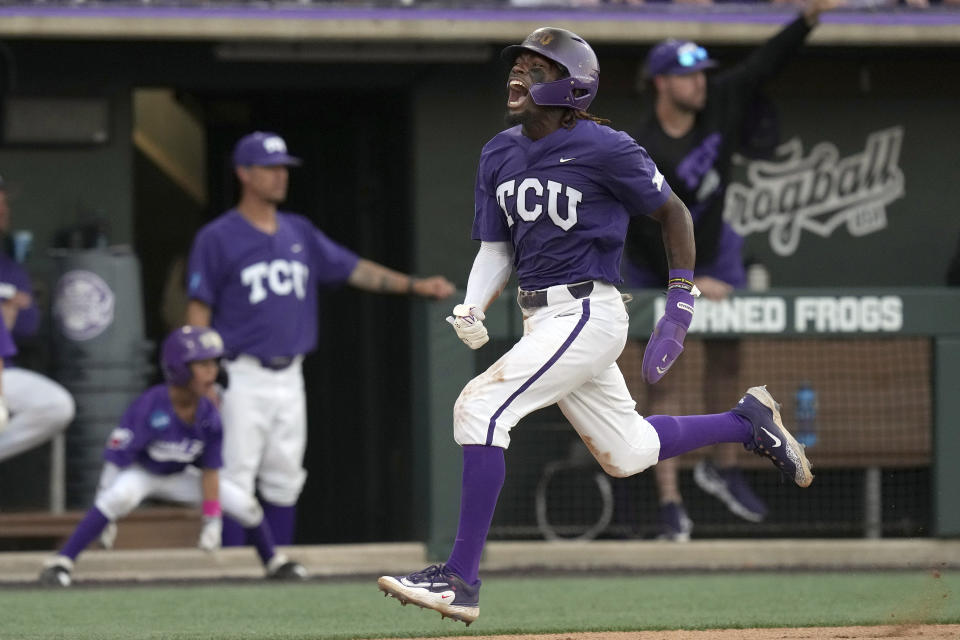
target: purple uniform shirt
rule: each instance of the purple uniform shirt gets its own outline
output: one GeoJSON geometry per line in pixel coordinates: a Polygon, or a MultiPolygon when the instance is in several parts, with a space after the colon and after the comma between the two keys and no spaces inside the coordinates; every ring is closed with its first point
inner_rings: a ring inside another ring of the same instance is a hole
{"type": "Polygon", "coordinates": [[[17,349],[9,331],[6,327],[4,322],[0,320],[0,358],[9,358],[17,354],[17,349]]]}
{"type": "Polygon", "coordinates": [[[587,120],[578,120],[574,129],[562,128],[535,142],[523,135],[520,125],[501,132],[485,145],[480,158],[475,191],[475,216],[472,238],[483,241],[511,241],[515,250],[515,263],[521,288],[527,290],[590,280],[599,280],[615,284],[620,282],[620,265],[629,218],[636,215],[648,215],[664,204],[670,193],[670,188],[646,152],[627,134],[587,120]]]}
{"type": "Polygon", "coordinates": [[[222,427],[219,413],[210,400],[200,397],[193,425],[186,424],[176,415],[169,397],[168,387],[162,384],[151,387],[135,400],[123,415],[119,426],[115,428],[108,439],[104,456],[105,460],[123,468],[135,463],[156,475],[169,475],[182,472],[188,464],[204,469],[219,469],[222,465],[222,427]]]}
{"type": "MultiPolygon", "coordinates": [[[[18,291],[29,294],[33,298],[32,286],[29,276],[20,264],[4,253],[0,251],[0,300],[10,300],[18,291]]],[[[12,333],[15,337],[22,338],[30,337],[36,334],[39,323],[39,311],[34,301],[30,306],[19,311],[12,333]]]]}
{"type": "Polygon", "coordinates": [[[348,279],[359,259],[356,254],[331,240],[305,217],[278,211],[276,233],[271,235],[256,229],[234,208],[202,228],[195,239],[190,258],[187,284],[189,297],[209,305],[212,310],[211,325],[222,335],[228,357],[248,354],[264,360],[304,354],[314,350],[317,338],[317,288],[322,285],[340,285],[348,279]]]}

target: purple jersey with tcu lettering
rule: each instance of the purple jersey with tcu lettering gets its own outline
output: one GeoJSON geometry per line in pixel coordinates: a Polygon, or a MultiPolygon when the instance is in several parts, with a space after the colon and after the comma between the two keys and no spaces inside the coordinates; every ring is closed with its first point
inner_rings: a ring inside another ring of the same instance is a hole
{"type": "Polygon", "coordinates": [[[589,120],[578,120],[572,129],[562,128],[537,141],[522,135],[520,125],[501,132],[485,145],[480,158],[475,191],[475,216],[472,238],[483,241],[511,241],[515,250],[515,264],[521,289],[528,290],[589,280],[599,280],[615,284],[620,282],[620,265],[629,217],[637,215],[648,215],[664,204],[670,193],[670,188],[646,152],[627,134],[589,120]]]}
{"type": "Polygon", "coordinates": [[[222,465],[222,427],[219,413],[210,400],[204,397],[199,398],[193,425],[186,424],[175,413],[169,395],[168,386],[162,384],[151,387],[135,400],[124,414],[119,425],[109,436],[104,456],[105,460],[123,468],[135,463],[156,475],[168,475],[182,472],[187,465],[192,465],[205,469],[219,469],[222,465]]]}
{"type": "Polygon", "coordinates": [[[246,354],[265,360],[308,353],[315,348],[317,337],[317,288],[321,285],[340,285],[348,279],[359,259],[356,254],[331,240],[303,216],[282,212],[277,212],[277,231],[271,235],[256,229],[233,208],[202,228],[195,239],[190,258],[188,276],[188,296],[211,306],[212,312],[211,325],[222,335],[228,357],[246,354]]]}

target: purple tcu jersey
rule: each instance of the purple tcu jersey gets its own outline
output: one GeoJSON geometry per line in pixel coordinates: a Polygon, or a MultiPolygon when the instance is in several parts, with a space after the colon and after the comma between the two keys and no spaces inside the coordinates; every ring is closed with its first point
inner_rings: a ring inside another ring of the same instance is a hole
{"type": "Polygon", "coordinates": [[[589,280],[599,280],[616,284],[620,282],[620,265],[629,216],[650,214],[664,204],[670,193],[670,188],[646,152],[628,135],[588,120],[578,120],[572,129],[562,128],[539,140],[532,140],[523,135],[519,126],[503,131],[486,144],[480,158],[475,193],[475,215],[473,239],[485,241],[511,241],[515,249],[515,263],[521,288],[528,290],[589,280]]]}
{"type": "MultiPolygon", "coordinates": [[[[0,251],[0,301],[12,299],[19,290],[33,296],[31,281],[27,273],[20,264],[4,253],[0,251]]],[[[37,334],[40,314],[34,301],[30,306],[19,311],[15,324],[11,332],[16,338],[25,338],[37,334]]]]}
{"type": "Polygon", "coordinates": [[[156,475],[168,475],[181,472],[189,464],[205,469],[219,469],[222,465],[222,427],[219,413],[210,400],[202,396],[199,400],[193,425],[186,424],[176,415],[169,397],[168,386],[160,384],[150,388],[135,400],[124,414],[119,425],[109,436],[104,456],[105,460],[123,468],[135,463],[156,475]]]}
{"type": "Polygon", "coordinates": [[[277,231],[271,235],[256,229],[234,208],[201,229],[195,240],[190,257],[188,276],[188,296],[210,306],[212,310],[212,325],[222,336],[228,356],[247,354],[267,360],[277,357],[304,355],[315,347],[317,336],[317,290],[319,285],[340,285],[348,279],[359,259],[356,254],[331,240],[304,217],[289,213],[277,212],[277,231]]]}

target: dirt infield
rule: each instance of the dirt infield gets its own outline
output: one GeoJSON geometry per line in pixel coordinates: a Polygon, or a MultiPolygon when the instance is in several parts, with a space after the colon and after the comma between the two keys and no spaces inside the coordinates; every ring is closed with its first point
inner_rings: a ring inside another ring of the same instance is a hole
{"type": "MultiPolygon", "coordinates": [[[[695,631],[678,630],[668,631],[614,632],[480,636],[470,636],[472,640],[857,640],[880,639],[933,640],[955,640],[960,638],[960,625],[903,624],[888,626],[814,627],[800,628],[738,629],[695,631]]],[[[456,640],[451,638],[434,638],[433,640],[456,640]]]]}

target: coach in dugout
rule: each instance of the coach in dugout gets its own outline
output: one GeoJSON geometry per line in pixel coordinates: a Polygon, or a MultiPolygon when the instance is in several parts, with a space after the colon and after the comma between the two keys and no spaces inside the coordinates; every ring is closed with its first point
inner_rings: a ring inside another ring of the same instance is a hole
{"type": "MultiPolygon", "coordinates": [[[[0,433],[0,463],[46,442],[68,427],[75,414],[75,403],[69,392],[58,383],[36,372],[16,366],[12,359],[7,359],[2,374],[2,388],[10,418],[7,428],[0,433]]],[[[39,329],[40,315],[33,293],[30,277],[19,261],[26,257],[22,250],[13,257],[0,250],[0,311],[4,324],[15,342],[33,338],[39,329]]],[[[11,209],[8,202],[8,188],[0,176],[0,237],[6,245],[11,225],[11,209]]]]}
{"type": "MultiPolygon", "coordinates": [[[[752,134],[756,147],[772,146],[768,130],[757,124],[763,119],[751,113],[758,103],[758,93],[763,83],[773,77],[802,45],[824,11],[840,6],[841,0],[809,0],[800,15],[752,53],[747,59],[729,69],[706,75],[716,64],[703,47],[693,42],[670,39],[655,45],[647,55],[640,73],[641,90],[652,94],[652,102],[634,138],[647,150],[679,197],[688,205],[695,224],[696,258],[694,283],[707,300],[722,300],[747,283],[742,253],[743,240],[723,219],[724,196],[730,179],[732,156],[752,134]]],[[[768,509],[736,467],[737,446],[721,445],[715,461],[701,460],[693,470],[696,485],[722,501],[732,513],[752,523],[764,520],[768,509]]],[[[667,261],[658,224],[639,216],[630,222],[622,274],[628,287],[661,289],[667,281],[667,261]]],[[[706,413],[723,411],[741,385],[738,378],[740,358],[739,340],[705,340],[706,369],[703,388],[691,392],[703,394],[706,413]]],[[[660,506],[660,538],[678,541],[689,539],[693,524],[685,509],[679,489],[677,463],[672,458],[655,466],[660,506]]],[[[691,413],[684,392],[684,376],[676,373],[656,386],[648,386],[646,415],[691,413]]],[[[624,356],[638,358],[638,344],[629,345],[624,356]]],[[[681,371],[694,361],[681,359],[677,366],[681,371]]],[[[625,376],[637,368],[624,366],[625,376]]]]}
{"type": "MultiPolygon", "coordinates": [[[[326,236],[304,216],[277,210],[287,196],[288,167],[300,165],[300,159],[288,154],[285,141],[275,133],[255,132],[240,138],[233,151],[233,162],[241,191],[239,203],[200,230],[193,244],[187,271],[187,325],[212,326],[223,337],[229,384],[222,397],[224,478],[259,496],[276,543],[284,546],[293,543],[296,504],[307,474],[303,465],[307,434],[306,402],[301,366],[303,356],[315,348],[318,328],[317,307],[318,288],[346,284],[364,291],[442,299],[454,293],[454,285],[441,276],[415,278],[363,258],[326,236]]],[[[224,545],[243,545],[243,531],[235,522],[224,520],[224,545]]],[[[384,331],[392,330],[389,319],[384,319],[384,331]]]]}

